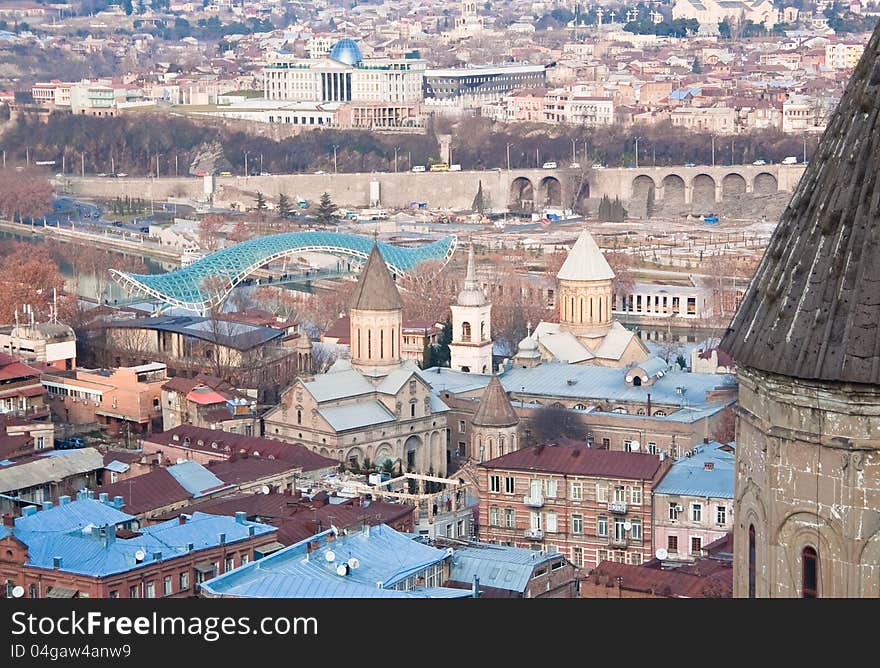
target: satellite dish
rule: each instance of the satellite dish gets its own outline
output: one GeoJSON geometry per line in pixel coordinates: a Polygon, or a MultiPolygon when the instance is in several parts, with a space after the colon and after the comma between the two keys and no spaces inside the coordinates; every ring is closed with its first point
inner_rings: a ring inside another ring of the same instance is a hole
{"type": "Polygon", "coordinates": [[[627,531],[629,531],[632,527],[632,526],[631,522],[627,521],[626,520],[623,524],[624,529],[627,531]]]}
{"type": "Polygon", "coordinates": [[[334,562],[336,557],[335,554],[332,550],[328,550],[325,554],[325,558],[327,562],[334,562]]]}
{"type": "Polygon", "coordinates": [[[640,442],[636,440],[634,440],[633,442],[632,440],[630,447],[632,452],[638,452],[640,448],[640,442]]]}
{"type": "Polygon", "coordinates": [[[358,569],[360,564],[358,559],[355,557],[351,557],[347,562],[349,566],[352,570],[358,569]]]}
{"type": "Polygon", "coordinates": [[[12,598],[20,598],[24,596],[25,590],[23,586],[18,585],[12,588],[12,598]]]}
{"type": "Polygon", "coordinates": [[[262,494],[268,495],[270,493],[270,489],[268,485],[263,485],[260,490],[262,494]]]}
{"type": "Polygon", "coordinates": [[[140,562],[144,560],[146,555],[145,551],[138,549],[135,553],[135,557],[136,561],[140,562]]]}
{"type": "Polygon", "coordinates": [[[668,551],[664,548],[658,548],[655,553],[656,558],[661,561],[667,559],[668,555],[668,551]]]}
{"type": "Polygon", "coordinates": [[[345,564],[340,564],[336,569],[337,574],[341,576],[346,576],[348,573],[348,569],[345,564]]]}

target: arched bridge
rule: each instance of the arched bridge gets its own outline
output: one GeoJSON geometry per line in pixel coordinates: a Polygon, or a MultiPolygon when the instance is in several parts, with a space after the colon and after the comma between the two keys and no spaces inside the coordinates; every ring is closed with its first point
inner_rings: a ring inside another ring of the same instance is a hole
{"type": "MultiPolygon", "coordinates": [[[[330,232],[289,232],[252,239],[214,252],[187,266],[164,274],[148,275],[133,274],[111,269],[111,274],[129,293],[149,296],[165,303],[204,315],[209,309],[220,304],[236,285],[262,266],[279,259],[303,252],[321,252],[367,260],[375,242],[372,237],[330,232]]],[[[394,275],[402,275],[421,262],[429,260],[447,262],[455,250],[457,237],[450,235],[421,247],[400,247],[378,242],[378,246],[389,269],[394,275]]]]}

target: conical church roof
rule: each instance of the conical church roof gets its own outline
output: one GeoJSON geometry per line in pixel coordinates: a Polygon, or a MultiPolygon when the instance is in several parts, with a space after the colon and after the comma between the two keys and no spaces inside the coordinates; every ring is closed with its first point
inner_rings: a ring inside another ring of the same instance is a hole
{"type": "Polygon", "coordinates": [[[570,251],[557,276],[558,280],[588,281],[609,280],[614,278],[614,273],[589,231],[584,229],[570,251]]]}
{"type": "Polygon", "coordinates": [[[875,30],[814,155],[776,229],[758,269],[720,346],[742,365],[801,379],[880,384],[880,26],[875,30]]]}
{"type": "Polygon", "coordinates": [[[378,246],[374,245],[368,260],[360,275],[358,283],[351,297],[350,305],[351,309],[366,310],[394,310],[403,308],[402,301],[396,285],[381,255],[378,246]]]}
{"type": "Polygon", "coordinates": [[[457,304],[460,306],[482,306],[486,304],[487,300],[484,292],[476,279],[475,270],[475,261],[473,244],[471,244],[468,254],[467,270],[463,288],[459,293],[457,297],[457,304]]]}
{"type": "Polygon", "coordinates": [[[507,395],[497,376],[493,375],[481,398],[480,404],[472,420],[473,426],[504,427],[514,426],[519,423],[519,419],[513,408],[507,395]]]}

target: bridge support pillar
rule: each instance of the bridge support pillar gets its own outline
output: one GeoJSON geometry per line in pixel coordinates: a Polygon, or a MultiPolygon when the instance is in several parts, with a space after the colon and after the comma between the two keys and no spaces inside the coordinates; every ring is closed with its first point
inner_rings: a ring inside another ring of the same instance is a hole
{"type": "Polygon", "coordinates": [[[723,199],[723,187],[722,183],[718,182],[715,187],[714,199],[715,203],[720,203],[723,199]]]}
{"type": "Polygon", "coordinates": [[[655,201],[662,201],[664,198],[664,194],[665,188],[661,185],[656,187],[655,188],[655,201]]]}
{"type": "Polygon", "coordinates": [[[746,179],[746,187],[745,192],[747,193],[751,193],[754,191],[754,187],[753,180],[749,179],[746,179]]]}
{"type": "Polygon", "coordinates": [[[692,204],[693,200],[693,185],[690,183],[686,183],[684,191],[684,204],[692,204]]]}

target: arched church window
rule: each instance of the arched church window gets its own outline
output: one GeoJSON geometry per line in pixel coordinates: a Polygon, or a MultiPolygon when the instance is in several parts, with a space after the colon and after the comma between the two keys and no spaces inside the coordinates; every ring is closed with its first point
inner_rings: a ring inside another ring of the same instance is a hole
{"type": "Polygon", "coordinates": [[[462,322],[462,342],[470,342],[471,338],[471,326],[469,322],[462,322]]]}
{"type": "Polygon", "coordinates": [[[815,549],[809,545],[803,548],[801,557],[802,561],[802,598],[818,598],[818,555],[815,549]]]}

